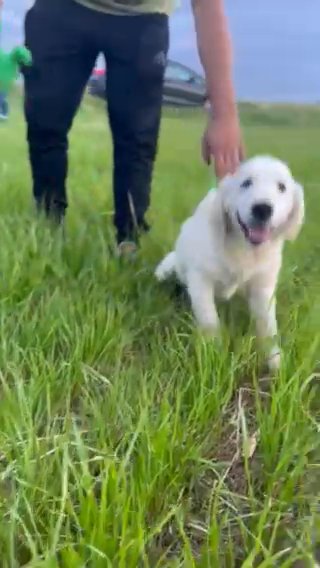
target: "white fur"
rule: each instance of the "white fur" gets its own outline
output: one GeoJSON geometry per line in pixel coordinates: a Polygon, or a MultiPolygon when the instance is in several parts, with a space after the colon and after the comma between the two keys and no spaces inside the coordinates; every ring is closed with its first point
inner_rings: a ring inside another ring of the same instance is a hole
{"type": "Polygon", "coordinates": [[[229,300],[237,291],[243,291],[246,295],[251,313],[256,321],[257,336],[261,340],[274,339],[268,353],[269,366],[273,369],[278,368],[280,361],[280,351],[275,341],[277,329],[275,292],[282,261],[282,249],[285,240],[293,240],[298,234],[304,218],[303,188],[295,182],[287,166],[280,161],[270,157],[257,157],[243,163],[235,174],[224,179],[216,190],[211,190],[201,202],[192,216],[183,224],[173,252],[169,253],[156,269],[156,277],[161,281],[174,274],[187,289],[190,296],[193,311],[198,324],[203,330],[213,335],[219,332],[219,320],[214,298],[229,300]],[[254,245],[248,241],[239,223],[239,217],[245,225],[252,223],[252,207],[258,202],[269,203],[274,209],[268,224],[269,237],[262,244],[254,245]],[[244,180],[251,178],[251,187],[242,187],[244,180]],[[279,191],[279,182],[285,185],[285,192],[279,191]]]}

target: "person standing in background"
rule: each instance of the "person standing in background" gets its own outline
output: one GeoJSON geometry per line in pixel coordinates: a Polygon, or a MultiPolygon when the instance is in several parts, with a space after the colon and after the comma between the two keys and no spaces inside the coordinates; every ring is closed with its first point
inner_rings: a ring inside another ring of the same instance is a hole
{"type": "Polygon", "coordinates": [[[3,121],[8,119],[9,113],[9,106],[6,93],[0,91],[0,120],[2,120],[3,121]]]}
{"type": "MultiPolygon", "coordinates": [[[[149,206],[153,168],[156,155],[161,113],[164,75],[169,45],[169,32],[168,19],[175,6],[175,0],[37,0],[26,15],[25,24],[26,47],[32,52],[33,66],[25,71],[25,111],[30,160],[33,179],[33,193],[37,207],[58,223],[63,221],[67,205],[66,180],[68,168],[68,135],[98,54],[103,53],[107,63],[107,90],[108,112],[112,135],[114,164],[113,185],[115,208],[114,220],[119,254],[131,253],[137,248],[140,233],[149,230],[145,215],[149,206]]],[[[203,157],[207,164],[212,162],[219,178],[235,169],[243,157],[243,148],[232,78],[231,44],[227,27],[223,0],[193,0],[192,4],[200,56],[205,72],[208,92],[212,109],[203,138],[202,147],[203,157]]]]}
{"type": "MultiPolygon", "coordinates": [[[[0,90],[0,120],[7,120],[9,112],[9,108],[6,93],[0,90]]],[[[1,32],[2,22],[2,18],[3,0],[0,0],[0,34],[1,32]]]]}

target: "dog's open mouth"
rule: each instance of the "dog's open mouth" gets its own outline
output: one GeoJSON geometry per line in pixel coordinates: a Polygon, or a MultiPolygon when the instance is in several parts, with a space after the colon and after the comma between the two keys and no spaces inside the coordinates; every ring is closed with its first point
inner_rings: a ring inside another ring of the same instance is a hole
{"type": "Polygon", "coordinates": [[[270,239],[271,235],[271,228],[264,226],[249,226],[244,223],[241,219],[238,212],[237,215],[237,219],[246,239],[253,245],[257,246],[262,244],[266,242],[270,239]]]}

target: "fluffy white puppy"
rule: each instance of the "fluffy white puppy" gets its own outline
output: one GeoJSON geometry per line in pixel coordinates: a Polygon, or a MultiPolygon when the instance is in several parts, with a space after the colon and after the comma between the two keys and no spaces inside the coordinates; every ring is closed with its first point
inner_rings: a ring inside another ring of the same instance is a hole
{"type": "Polygon", "coordinates": [[[271,157],[258,156],[243,163],[235,173],[223,179],[218,188],[209,192],[199,205],[193,215],[183,224],[173,252],[169,253],[156,269],[156,278],[161,281],[174,274],[187,288],[195,317],[200,328],[215,336],[219,330],[219,320],[214,298],[229,300],[238,290],[244,292],[248,300],[250,311],[256,321],[257,337],[261,340],[273,339],[268,348],[268,361],[270,369],[278,369],[280,362],[280,350],[276,343],[277,330],[275,293],[278,276],[281,266],[284,240],[294,240],[298,234],[304,219],[304,207],[303,188],[294,180],[290,171],[286,164],[271,157]]]}

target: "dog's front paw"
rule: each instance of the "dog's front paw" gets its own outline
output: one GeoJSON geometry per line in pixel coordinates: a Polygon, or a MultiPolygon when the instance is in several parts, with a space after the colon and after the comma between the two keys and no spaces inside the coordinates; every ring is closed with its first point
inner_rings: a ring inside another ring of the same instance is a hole
{"type": "Polygon", "coordinates": [[[281,352],[280,348],[276,344],[270,351],[267,358],[267,365],[270,372],[273,373],[277,372],[279,370],[281,363],[281,352]]]}
{"type": "Polygon", "coordinates": [[[202,334],[207,337],[209,338],[213,338],[219,336],[220,332],[220,327],[219,322],[209,319],[204,319],[200,321],[198,321],[198,327],[202,334]]]}

